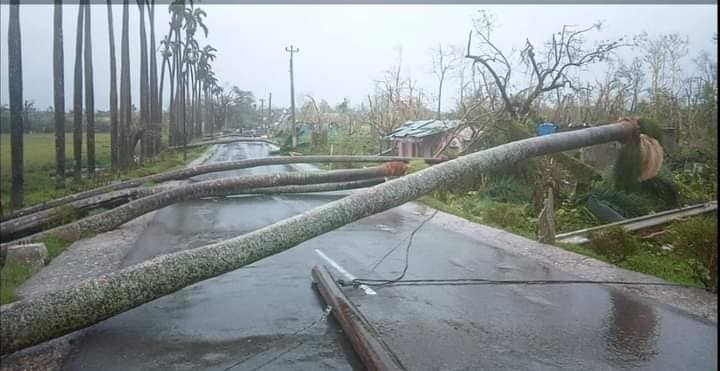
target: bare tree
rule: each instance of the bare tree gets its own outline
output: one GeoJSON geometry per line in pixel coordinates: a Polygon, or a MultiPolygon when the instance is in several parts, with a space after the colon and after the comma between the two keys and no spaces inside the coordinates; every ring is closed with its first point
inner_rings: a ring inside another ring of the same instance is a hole
{"type": "Polygon", "coordinates": [[[450,71],[456,67],[453,59],[454,55],[450,47],[443,48],[443,44],[438,44],[435,48],[431,48],[430,52],[432,64],[432,69],[434,74],[438,80],[438,86],[437,105],[436,118],[441,120],[442,95],[444,82],[449,71],[450,71]]]}
{"type": "Polygon", "coordinates": [[[583,28],[565,25],[546,42],[543,49],[538,51],[534,43],[527,39],[520,55],[520,63],[530,71],[528,76],[524,76],[529,82],[526,88],[513,92],[512,76],[514,63],[507,56],[494,42],[491,37],[495,22],[491,15],[483,11],[480,17],[475,20],[475,30],[469,33],[466,56],[481,66],[489,73],[494,85],[498,90],[506,112],[514,119],[526,117],[536,99],[546,93],[565,87],[574,88],[571,74],[587,66],[606,60],[615,49],[626,45],[622,38],[612,41],[602,41],[590,48],[585,46],[585,37],[588,32],[601,29],[601,22],[583,28]],[[475,51],[471,53],[473,33],[479,39],[475,51]]]}

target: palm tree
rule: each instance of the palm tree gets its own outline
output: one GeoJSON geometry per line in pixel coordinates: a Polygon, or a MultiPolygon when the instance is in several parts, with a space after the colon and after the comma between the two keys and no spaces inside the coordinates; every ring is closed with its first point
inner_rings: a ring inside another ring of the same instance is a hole
{"type": "Polygon", "coordinates": [[[112,5],[111,0],[107,0],[108,23],[110,58],[110,104],[109,102],[110,114],[111,142],[111,162],[114,169],[118,168],[119,158],[118,118],[118,107],[117,84],[117,72],[115,50],[114,28],[113,24],[112,5]]]}
{"type": "Polygon", "coordinates": [[[132,148],[129,148],[129,136],[131,121],[131,94],[129,44],[129,27],[128,0],[123,0],[123,9],[121,47],[121,64],[120,87],[119,135],[119,151],[119,161],[121,169],[126,169],[130,166],[130,162],[132,157],[132,148]]]}
{"type": "Polygon", "coordinates": [[[84,55],[85,81],[85,99],[86,121],[87,125],[86,129],[87,145],[87,171],[89,176],[93,176],[95,172],[95,132],[94,128],[95,124],[94,105],[93,70],[92,61],[91,25],[90,4],[88,0],[85,4],[84,38],[85,36],[84,55]]]}
{"type": "Polygon", "coordinates": [[[81,177],[82,163],[82,83],[83,79],[82,70],[82,48],[83,18],[84,14],[82,5],[78,3],[78,12],[76,36],[75,58],[74,71],[74,84],[73,89],[74,93],[73,106],[73,143],[74,165],[74,180],[79,181],[81,177]]]}
{"type": "Polygon", "coordinates": [[[12,180],[11,191],[10,205],[13,210],[21,207],[23,203],[23,119],[22,115],[23,107],[23,103],[22,60],[21,39],[19,17],[19,0],[10,0],[10,6],[8,32],[8,65],[9,87],[10,118],[11,130],[11,176],[12,180]]]}
{"type": "Polygon", "coordinates": [[[143,138],[141,143],[141,163],[150,152],[149,129],[149,102],[148,87],[149,89],[148,72],[147,39],[145,24],[145,11],[144,0],[137,0],[139,10],[140,38],[140,101],[139,105],[140,111],[140,128],[145,129],[143,138]]]}
{"type": "Polygon", "coordinates": [[[152,141],[151,152],[154,156],[159,152],[161,141],[161,133],[162,111],[161,100],[158,94],[157,68],[156,49],[156,40],[154,22],[154,17],[155,5],[154,0],[150,0],[147,4],[148,8],[150,28],[150,52],[149,60],[150,102],[150,114],[152,126],[152,141]]]}
{"type": "Polygon", "coordinates": [[[173,57],[171,35],[166,35],[164,39],[160,41],[161,47],[161,54],[163,58],[163,63],[162,63],[158,97],[158,107],[161,115],[162,111],[162,104],[164,83],[165,71],[167,65],[170,87],[170,91],[169,98],[170,98],[168,114],[169,114],[169,146],[176,145],[175,140],[176,136],[175,131],[175,123],[173,106],[174,88],[174,76],[173,63],[171,57],[173,57]]]}
{"type": "Polygon", "coordinates": [[[53,36],[53,78],[54,100],[55,140],[56,174],[55,184],[58,189],[64,188],[65,184],[65,107],[64,84],[64,61],[63,44],[62,21],[62,0],[56,0],[54,8],[53,36]]]}

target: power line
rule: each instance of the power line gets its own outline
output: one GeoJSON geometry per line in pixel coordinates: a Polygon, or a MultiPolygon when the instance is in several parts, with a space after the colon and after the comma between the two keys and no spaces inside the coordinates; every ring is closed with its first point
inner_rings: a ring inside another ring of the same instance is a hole
{"type": "MultiPolygon", "coordinates": [[[[690,288],[701,289],[707,291],[715,291],[711,289],[697,285],[663,282],[620,281],[616,280],[584,280],[580,279],[572,280],[549,280],[545,279],[527,280],[502,280],[482,278],[427,279],[413,279],[405,280],[404,278],[409,268],[409,259],[410,251],[415,234],[429,221],[439,212],[437,210],[422,222],[411,233],[405,251],[405,258],[404,267],[401,273],[398,277],[390,279],[381,279],[357,278],[348,283],[356,287],[362,284],[368,286],[372,286],[381,288],[388,286],[468,286],[491,285],[558,285],[591,284],[619,285],[630,286],[656,286],[690,288]]],[[[399,243],[387,253],[374,265],[373,269],[379,265],[382,261],[400,246],[399,243]]],[[[342,285],[347,286],[348,284],[342,280],[337,281],[342,285]]]]}

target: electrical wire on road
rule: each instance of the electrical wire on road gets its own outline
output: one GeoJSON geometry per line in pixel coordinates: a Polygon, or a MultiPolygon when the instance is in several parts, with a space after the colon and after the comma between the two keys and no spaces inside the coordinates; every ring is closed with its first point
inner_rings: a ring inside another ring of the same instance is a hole
{"type": "MultiPolygon", "coordinates": [[[[712,289],[696,285],[662,282],[623,281],[611,280],[549,280],[545,279],[531,280],[503,280],[480,278],[431,279],[415,279],[405,280],[404,278],[409,268],[409,256],[415,234],[439,212],[437,210],[421,223],[411,232],[405,251],[405,256],[404,267],[400,275],[396,278],[386,279],[354,278],[349,284],[339,279],[338,284],[345,286],[351,285],[356,287],[362,285],[380,288],[390,286],[468,286],[491,285],[559,285],[588,284],[620,285],[627,286],[659,286],[701,289],[707,291],[712,291],[712,289]]],[[[373,266],[373,270],[388,256],[397,249],[400,245],[398,244],[389,251],[373,266]]]]}
{"type": "MultiPolygon", "coordinates": [[[[255,371],[260,369],[272,363],[284,355],[303,345],[305,341],[302,340],[292,346],[288,347],[284,350],[275,354],[275,355],[266,361],[255,367],[250,370],[255,371]]],[[[327,306],[320,317],[309,324],[299,329],[292,333],[289,337],[293,338],[298,335],[313,327],[327,318],[333,308],[327,306]]],[[[239,366],[244,363],[255,357],[255,354],[253,356],[243,359],[228,367],[222,371],[228,371],[239,366]]]]}

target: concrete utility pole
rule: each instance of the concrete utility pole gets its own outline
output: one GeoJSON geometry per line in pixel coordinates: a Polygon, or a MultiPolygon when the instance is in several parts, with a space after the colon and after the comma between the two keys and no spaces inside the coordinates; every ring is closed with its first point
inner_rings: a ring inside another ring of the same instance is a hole
{"type": "Polygon", "coordinates": [[[261,98],[259,99],[261,103],[260,110],[259,123],[258,128],[264,127],[264,103],[265,99],[261,98]]]}
{"type": "Polygon", "coordinates": [[[290,76],[291,102],[291,119],[292,127],[291,125],[292,137],[292,148],[295,148],[297,144],[296,129],[295,111],[294,88],[293,60],[293,54],[299,52],[299,48],[296,48],[291,45],[285,48],[286,51],[290,53],[290,70],[289,68],[290,76]]]}
{"type": "Polygon", "coordinates": [[[269,93],[268,102],[268,117],[266,127],[267,125],[266,130],[268,136],[268,138],[270,133],[272,124],[273,124],[272,119],[273,121],[272,102],[272,93],[269,93]]]}

